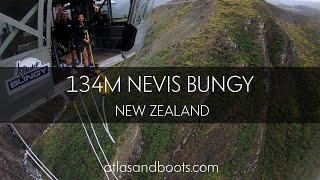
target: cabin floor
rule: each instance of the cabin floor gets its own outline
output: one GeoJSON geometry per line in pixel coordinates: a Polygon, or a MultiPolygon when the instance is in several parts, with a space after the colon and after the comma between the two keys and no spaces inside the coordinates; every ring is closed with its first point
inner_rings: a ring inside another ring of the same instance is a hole
{"type": "Polygon", "coordinates": [[[116,56],[121,54],[120,51],[110,52],[95,51],[97,52],[93,52],[94,59],[95,63],[99,64],[101,63],[103,64],[107,62],[105,61],[112,60],[110,59],[116,56]]]}
{"type": "MultiPolygon", "coordinates": [[[[97,64],[98,64],[99,67],[103,68],[110,67],[124,60],[122,56],[120,51],[114,51],[110,52],[106,51],[97,51],[93,52],[94,63],[97,64]]],[[[70,74],[66,68],[55,68],[53,73],[54,75],[54,83],[56,86],[59,85],[63,84],[67,78],[70,74]]],[[[84,71],[84,69],[82,68],[77,68],[79,73],[76,75],[74,76],[79,76],[83,75],[84,71]]]]}

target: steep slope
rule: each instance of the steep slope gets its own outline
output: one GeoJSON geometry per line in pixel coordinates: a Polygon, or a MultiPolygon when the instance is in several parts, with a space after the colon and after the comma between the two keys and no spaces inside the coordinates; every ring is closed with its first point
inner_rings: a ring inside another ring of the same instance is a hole
{"type": "MultiPolygon", "coordinates": [[[[135,57],[119,65],[123,67],[170,67],[174,66],[185,67],[284,67],[290,66],[309,67],[318,67],[320,63],[319,20],[297,15],[280,9],[261,0],[199,0],[192,3],[175,4],[158,7],[153,13],[144,47],[135,57]]],[[[294,177],[308,178],[313,173],[313,169],[319,165],[319,125],[276,124],[200,124],[142,124],[138,127],[134,125],[112,124],[110,128],[120,144],[112,145],[105,139],[107,155],[115,161],[120,157],[121,161],[133,164],[153,164],[155,160],[160,160],[164,164],[180,164],[184,162],[198,164],[217,164],[221,167],[219,173],[195,173],[191,174],[159,173],[143,173],[122,175],[122,177],[130,177],[134,179],[179,179],[196,179],[200,178],[205,179],[219,178],[223,179],[248,177],[253,179],[262,178],[286,179],[294,177]],[[125,147],[129,147],[127,152],[121,152],[125,147]],[[138,139],[131,138],[134,133],[138,139]]],[[[69,178],[89,177],[94,178],[102,178],[98,165],[95,160],[79,124],[59,124],[54,127],[41,139],[34,144],[34,148],[54,172],[59,176],[69,178]]],[[[293,103],[288,105],[288,109],[271,104],[265,103],[265,107],[274,111],[281,110],[286,112],[297,111],[297,114],[305,112],[299,109],[298,100],[293,98],[293,103]]],[[[237,116],[236,112],[246,111],[241,108],[241,103],[236,103],[223,113],[219,114],[217,118],[225,119],[237,116]]],[[[261,110],[262,118],[267,118],[266,112],[261,110]]],[[[99,135],[103,136],[103,130],[99,130],[99,135]]],[[[315,99],[320,97],[316,94],[315,99]]]]}
{"type": "MultiPolygon", "coordinates": [[[[165,47],[150,51],[150,48],[158,45],[158,40],[173,32],[160,31],[163,24],[167,23],[166,19],[155,21],[160,13],[154,12],[152,24],[147,37],[145,48],[132,60],[124,65],[155,66],[277,66],[289,66],[310,67],[319,66],[319,20],[296,15],[260,1],[221,1],[214,1],[214,10],[212,14],[206,17],[206,23],[184,39],[172,37],[166,41],[165,47]]],[[[298,177],[302,178],[311,175],[316,163],[319,164],[318,132],[319,125],[279,125],[269,124],[265,127],[256,125],[234,126],[213,125],[208,127],[201,126],[192,128],[186,134],[180,133],[183,138],[178,145],[172,145],[175,153],[168,153],[159,157],[167,157],[168,164],[179,162],[196,162],[208,164],[212,163],[225,164],[221,167],[226,170],[219,175],[219,177],[234,176],[253,176],[269,178],[291,178],[298,177]],[[259,159],[253,158],[258,148],[266,150],[265,154],[261,153],[259,159]],[[264,144],[264,138],[259,139],[260,134],[267,134],[265,138],[266,144],[264,144]],[[314,132],[314,137],[308,133],[314,132]],[[282,148],[285,143],[286,151],[282,148]],[[234,139],[234,135],[241,137],[234,139]],[[306,143],[300,145],[301,141],[306,143]]],[[[171,173],[164,175],[170,179],[179,178],[171,173]]],[[[204,179],[217,176],[217,174],[203,176],[204,179]]],[[[159,12],[164,12],[172,7],[166,6],[159,12]]],[[[201,177],[198,173],[191,178],[201,177]]],[[[280,107],[272,107],[274,112],[280,107]]],[[[149,158],[150,162],[158,158],[149,158]]],[[[191,177],[179,174],[179,177],[191,177]]],[[[189,128],[176,127],[181,130],[189,128]]],[[[172,33],[178,34],[179,30],[172,33]]],[[[201,2],[195,2],[193,6],[201,2]]],[[[154,141],[158,140],[155,135],[154,141]]]]}
{"type": "MultiPolygon", "coordinates": [[[[270,39],[270,43],[266,44],[270,49],[272,55],[277,52],[273,51],[272,48],[277,49],[277,45],[282,46],[282,51],[288,51],[288,55],[294,48],[296,51],[292,56],[298,55],[297,66],[319,66],[318,56],[319,36],[319,20],[296,15],[280,9],[261,1],[245,1],[241,2],[221,1],[216,1],[214,7],[221,11],[212,12],[211,16],[205,16],[204,20],[200,20],[203,15],[198,13],[190,19],[190,14],[197,11],[196,7],[191,8],[181,19],[181,13],[172,14],[175,10],[169,11],[175,7],[164,6],[159,9],[160,15],[155,11],[151,21],[151,26],[146,41],[146,46],[134,59],[129,62],[129,66],[137,63],[141,66],[222,66],[237,66],[241,65],[250,66],[258,66],[262,65],[261,59],[263,59],[263,43],[259,37],[265,33],[270,39]],[[207,22],[201,26],[197,25],[197,28],[193,28],[192,23],[207,22]],[[188,26],[192,26],[193,32],[187,34],[183,33],[189,29],[188,26]],[[274,38],[277,38],[279,44],[272,44],[274,38]],[[167,17],[169,21],[163,18],[164,14],[170,14],[167,17]],[[183,23],[186,19],[192,22],[187,24],[183,23]],[[184,38],[181,39],[180,32],[184,38]],[[295,48],[291,46],[294,42],[295,48]]],[[[184,5],[184,8],[195,6],[198,2],[191,4],[184,5]]],[[[289,58],[293,62],[295,58],[289,58]]],[[[282,62],[277,59],[277,63],[282,62]]],[[[273,61],[275,58],[269,58],[273,61]]]]}
{"type": "Polygon", "coordinates": [[[320,18],[313,18],[302,16],[297,15],[291,12],[286,11],[275,7],[271,5],[267,4],[262,10],[266,12],[276,21],[273,21],[277,26],[281,28],[290,39],[293,45],[297,59],[295,66],[308,67],[319,67],[319,45],[320,32],[319,28],[320,24],[320,18]]]}
{"type": "Polygon", "coordinates": [[[0,163],[1,161],[0,168],[0,176],[4,178],[5,179],[23,179],[23,177],[26,177],[26,172],[25,174],[24,169],[22,166],[22,159],[19,163],[19,159],[16,157],[21,155],[23,153],[18,150],[20,148],[13,139],[9,130],[9,129],[4,126],[0,128],[0,136],[1,134],[0,143],[0,163]]]}

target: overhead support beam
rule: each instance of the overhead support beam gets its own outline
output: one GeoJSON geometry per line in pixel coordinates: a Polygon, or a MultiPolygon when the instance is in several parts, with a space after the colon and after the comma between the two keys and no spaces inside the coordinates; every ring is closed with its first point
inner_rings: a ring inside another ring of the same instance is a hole
{"type": "Polygon", "coordinates": [[[47,43],[46,45],[50,47],[51,47],[51,26],[52,26],[54,25],[50,23],[53,22],[52,6],[52,0],[48,0],[47,5],[47,17],[46,22],[47,20],[46,25],[46,43],[47,43]]]}
{"type": "Polygon", "coordinates": [[[110,19],[110,24],[114,23],[113,22],[113,18],[112,7],[112,1],[110,0],[108,0],[108,7],[110,19]]]}
{"type": "MultiPolygon", "coordinates": [[[[12,40],[13,40],[17,33],[18,33],[19,29],[24,30],[18,27],[13,30],[2,44],[0,48],[0,56],[2,55],[4,51],[8,46],[12,40]]],[[[17,22],[26,26],[25,23],[35,14],[38,9],[38,4],[36,4],[23,18],[20,22],[19,22],[15,20],[17,22]]],[[[0,13],[0,20],[5,22],[7,21],[5,21],[8,16],[4,15],[5,14],[0,13]]],[[[9,22],[6,22],[9,24],[15,26],[9,22]]],[[[34,31],[37,31],[32,28],[30,28],[34,31]]],[[[34,36],[37,36],[37,33],[35,33],[36,35],[34,36]]]]}
{"type": "Polygon", "coordinates": [[[38,39],[38,46],[39,48],[43,47],[43,34],[44,16],[43,18],[44,14],[44,2],[46,1],[41,0],[39,1],[38,16],[38,31],[37,35],[38,39]]]}
{"type": "Polygon", "coordinates": [[[2,21],[11,25],[26,32],[35,36],[38,36],[38,31],[35,29],[31,27],[12,18],[1,13],[0,14],[0,18],[2,21]]]}

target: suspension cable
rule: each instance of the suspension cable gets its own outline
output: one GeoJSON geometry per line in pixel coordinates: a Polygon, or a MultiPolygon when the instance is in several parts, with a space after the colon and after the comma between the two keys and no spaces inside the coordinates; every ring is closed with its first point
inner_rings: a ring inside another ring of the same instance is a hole
{"type": "Polygon", "coordinates": [[[47,176],[49,179],[53,180],[53,179],[43,168],[34,158],[27,149],[26,151],[25,149],[25,151],[28,155],[35,163],[47,176]]]}
{"type": "Polygon", "coordinates": [[[111,140],[115,143],[115,142],[110,133],[107,123],[107,121],[105,109],[105,96],[102,96],[102,109],[104,117],[104,122],[106,122],[105,125],[108,131],[109,136],[111,140]]]}
{"type": "Polygon", "coordinates": [[[93,145],[89,135],[86,128],[82,118],[80,114],[79,110],[75,101],[74,100],[72,101],[74,108],[75,109],[82,124],[84,130],[86,134],[88,140],[91,146],[92,150],[93,150],[96,157],[102,169],[108,180],[110,180],[105,170],[103,165],[102,164],[100,159],[93,145]]]}
{"type": "MultiPolygon", "coordinates": [[[[99,139],[96,134],[95,129],[93,125],[87,109],[82,96],[80,92],[79,95],[82,102],[82,104],[86,113],[88,119],[92,130],[95,137],[95,138],[100,150],[101,151],[108,166],[109,167],[111,167],[109,162],[104,152],[102,147],[101,146],[99,139]]],[[[111,172],[116,179],[118,179],[115,175],[113,171],[111,169],[111,172]]]]}
{"type": "MultiPolygon", "coordinates": [[[[92,91],[90,88],[90,92],[94,103],[99,116],[102,122],[104,128],[109,137],[114,144],[115,142],[115,141],[111,134],[109,129],[108,126],[106,119],[106,117],[104,117],[104,120],[102,117],[96,101],[92,91]]],[[[104,103],[104,95],[103,98],[103,106],[102,106],[104,114],[105,114],[104,103]]]]}
{"type": "MultiPolygon", "coordinates": [[[[9,124],[15,132],[18,137],[24,145],[26,147],[27,151],[29,151],[34,158],[33,158],[30,156],[34,161],[37,165],[37,161],[36,163],[37,160],[41,165],[53,178],[54,179],[58,180],[59,179],[55,177],[51,172],[40,160],[35,154],[25,141],[17,130],[12,123],[9,124]],[[34,159],[35,157],[36,161],[34,159]]],[[[45,171],[44,172],[47,174],[45,171]]]]}

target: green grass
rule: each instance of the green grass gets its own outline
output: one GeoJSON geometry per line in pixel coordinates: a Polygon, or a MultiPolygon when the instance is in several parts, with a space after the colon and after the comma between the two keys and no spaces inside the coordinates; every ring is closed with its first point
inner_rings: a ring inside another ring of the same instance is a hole
{"type": "Polygon", "coordinates": [[[316,172],[320,170],[315,167],[319,167],[320,151],[320,141],[319,143],[320,135],[320,128],[319,124],[268,124],[266,145],[264,159],[262,165],[262,177],[265,179],[308,179],[312,176],[314,171],[316,172]]]}
{"type": "MultiPolygon", "coordinates": [[[[193,4],[191,3],[187,3],[187,4],[179,8],[175,11],[175,13],[172,18],[165,18],[165,20],[159,19],[157,18],[159,17],[153,17],[157,23],[153,24],[149,29],[144,41],[144,46],[145,48],[141,49],[137,55],[130,60],[132,61],[138,60],[143,57],[148,53],[149,49],[147,47],[151,45],[153,41],[159,38],[165,33],[169,31],[173,28],[178,25],[180,21],[182,16],[193,8],[193,4]]],[[[166,48],[160,52],[159,52],[153,57],[152,58],[151,62],[144,62],[146,66],[163,66],[160,64],[164,62],[161,62],[162,57],[161,56],[161,52],[165,51],[167,55],[168,54],[169,54],[166,48]]],[[[142,65],[144,64],[139,64],[142,65]]]]}
{"type": "Polygon", "coordinates": [[[315,124],[303,123],[291,123],[294,122],[303,122],[306,120],[309,122],[317,122],[319,117],[320,111],[319,107],[320,103],[320,89],[317,85],[319,80],[319,72],[316,70],[305,69],[305,74],[291,74],[291,76],[278,78],[279,82],[285,85],[288,89],[275,89],[271,92],[274,94],[272,99],[270,99],[270,107],[269,120],[270,124],[267,125],[266,141],[264,158],[262,164],[262,175],[264,179],[310,179],[314,174],[312,173],[320,170],[316,169],[320,164],[320,125],[316,123],[315,124]],[[274,120],[281,120],[283,124],[270,123],[274,120]]]}
{"type": "MultiPolygon", "coordinates": [[[[32,147],[35,152],[44,163],[58,178],[66,179],[103,179],[104,174],[87,139],[85,132],[75,111],[70,106],[67,111],[74,111],[72,118],[74,119],[74,123],[62,123],[56,124],[47,131],[41,138],[34,142],[32,147]]],[[[101,123],[94,123],[93,125],[100,140],[100,142],[108,160],[110,161],[115,154],[117,145],[112,143],[104,129],[101,123]]],[[[112,135],[118,144],[119,140],[126,129],[128,125],[121,123],[109,123],[109,128],[112,135]]],[[[85,124],[91,139],[95,146],[99,156],[104,166],[105,164],[102,153],[99,149],[92,132],[89,124],[85,124]]],[[[98,118],[93,106],[92,102],[86,101],[89,108],[89,113],[92,119],[96,122],[101,122],[93,119],[98,118]]],[[[83,120],[87,123],[87,119],[82,108],[80,108],[83,120]]]]}
{"type": "MultiPolygon", "coordinates": [[[[208,21],[199,31],[176,44],[168,44],[166,48],[160,49],[145,64],[147,65],[168,66],[180,66],[184,67],[205,66],[237,66],[241,62],[252,66],[261,64],[262,53],[261,52],[262,48],[258,38],[259,21],[251,21],[249,25],[245,24],[248,20],[255,19],[258,14],[254,9],[252,1],[241,1],[237,2],[225,0],[220,0],[215,3],[215,11],[214,15],[208,17],[208,21]],[[237,46],[237,50],[230,49],[226,49],[225,44],[230,41],[233,41],[237,46]],[[244,29],[246,25],[248,29],[244,29]]],[[[160,31],[157,27],[156,30],[151,30],[148,34],[145,41],[145,46],[149,45],[164,30],[160,31]]],[[[163,24],[167,24],[168,20],[163,22],[160,19],[159,28],[163,24]]],[[[192,6],[186,8],[186,7],[179,11],[184,11],[184,9],[192,10],[192,6]]],[[[147,53],[143,50],[142,50],[141,54],[147,53]]],[[[187,12],[179,13],[177,14],[184,14],[187,12]]]]}
{"type": "MultiPolygon", "coordinates": [[[[142,133],[143,143],[144,141],[143,153],[141,158],[138,162],[138,164],[143,165],[149,165],[154,164],[155,161],[163,161],[166,157],[167,153],[168,153],[173,149],[173,145],[176,143],[178,135],[177,132],[176,125],[174,124],[156,124],[152,123],[150,124],[144,124],[142,133]]],[[[134,174],[133,179],[154,179],[154,177],[158,174],[147,172],[149,173],[140,173],[134,174]]]]}
{"type": "Polygon", "coordinates": [[[303,24],[291,24],[286,22],[282,22],[282,26],[286,29],[291,41],[292,41],[295,48],[295,51],[297,56],[297,60],[296,64],[297,66],[306,67],[318,67],[320,64],[320,51],[319,49],[320,43],[318,40],[320,37],[320,21],[318,20],[311,20],[303,24]]]}

